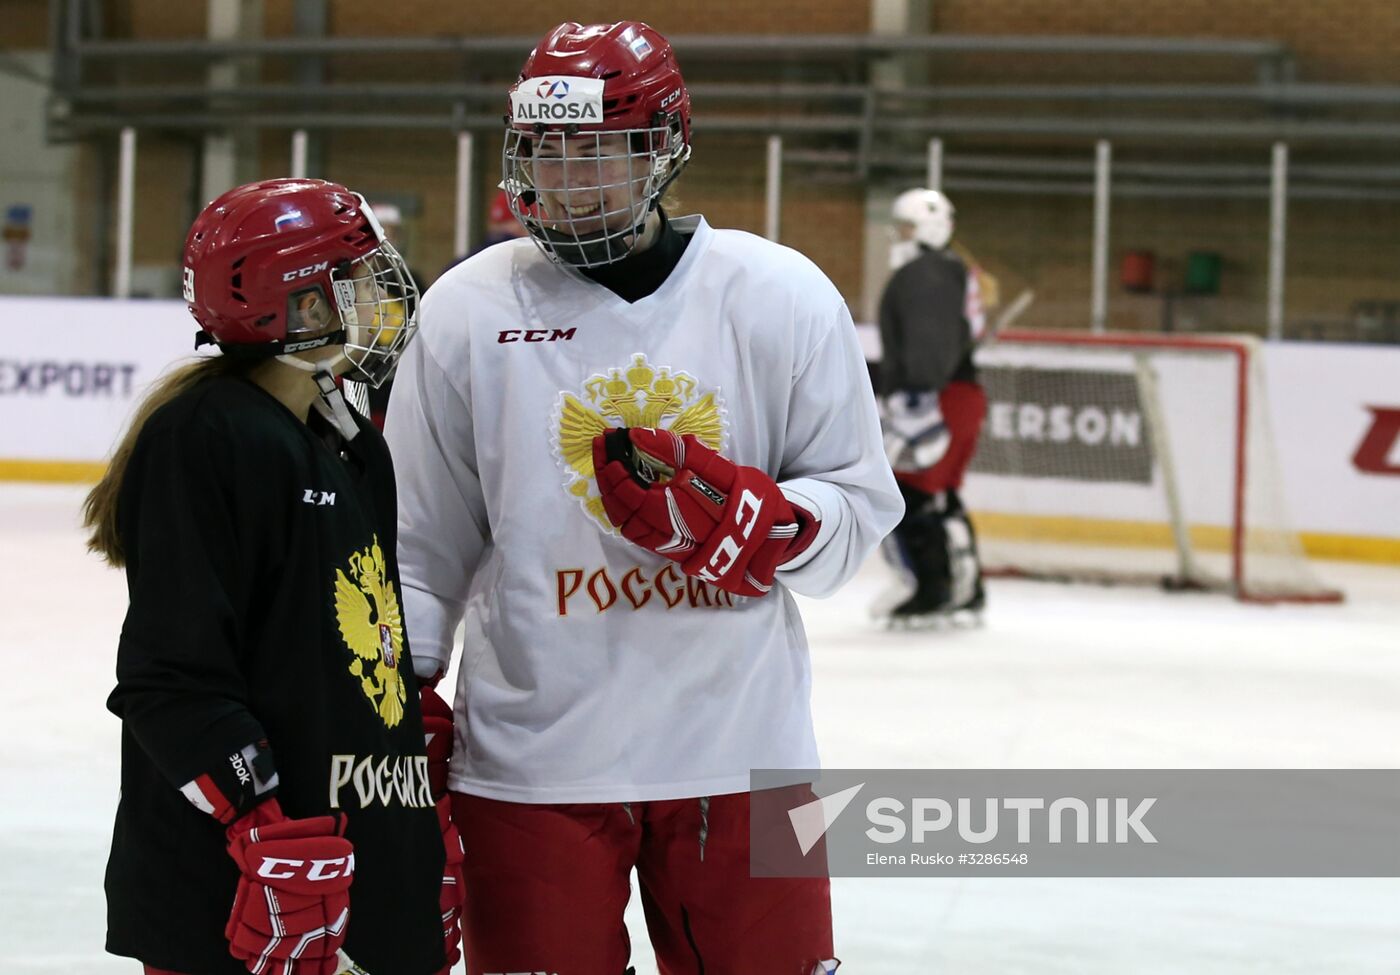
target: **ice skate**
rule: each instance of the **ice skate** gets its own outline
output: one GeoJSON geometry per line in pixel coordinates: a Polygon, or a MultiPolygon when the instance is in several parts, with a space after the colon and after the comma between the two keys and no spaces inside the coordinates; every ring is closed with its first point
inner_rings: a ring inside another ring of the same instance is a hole
{"type": "Polygon", "coordinates": [[[979,578],[970,596],[960,600],[954,586],[944,582],[932,582],[921,586],[902,602],[892,608],[884,617],[885,625],[892,630],[916,630],[975,627],[982,624],[982,612],[985,606],[985,592],[979,578]]]}

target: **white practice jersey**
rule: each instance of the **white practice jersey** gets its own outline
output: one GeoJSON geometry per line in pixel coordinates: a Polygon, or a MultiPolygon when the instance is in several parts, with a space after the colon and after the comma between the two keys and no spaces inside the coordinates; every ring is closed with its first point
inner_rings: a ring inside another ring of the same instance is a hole
{"type": "Polygon", "coordinates": [[[457,624],[465,618],[465,641],[456,690],[456,738],[449,784],[456,791],[520,803],[641,801],[746,792],[751,768],[816,768],[807,643],[792,591],[821,597],[839,588],[899,519],[903,504],[885,458],[865,363],[843,298],[817,267],[796,252],[744,232],[713,230],[695,216],[673,222],[681,234],[694,233],[679,263],[657,291],[631,305],[604,287],[549,262],[528,239],[493,246],[447,272],[423,298],[420,333],[400,363],[386,425],[399,485],[399,558],[408,635],[420,674],[445,669],[457,624]],[[592,439],[615,426],[660,427],[695,435],[739,464],[757,467],[776,479],[787,496],[821,519],[814,542],[778,571],[774,590],[762,598],[741,598],[683,574],[677,564],[626,541],[607,522],[592,475],[592,439]]]}

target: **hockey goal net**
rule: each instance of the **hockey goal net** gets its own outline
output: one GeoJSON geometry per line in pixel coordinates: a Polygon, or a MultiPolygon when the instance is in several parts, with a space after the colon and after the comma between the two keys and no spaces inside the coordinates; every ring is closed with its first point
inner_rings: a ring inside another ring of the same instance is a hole
{"type": "Polygon", "coordinates": [[[1318,581],[1288,517],[1272,433],[1258,340],[1245,336],[1109,336],[1072,333],[1008,332],[978,350],[977,361],[988,396],[988,414],[963,496],[975,519],[985,572],[1039,577],[1159,583],[1168,587],[1227,591],[1246,601],[1332,602],[1342,597],[1318,581]]]}

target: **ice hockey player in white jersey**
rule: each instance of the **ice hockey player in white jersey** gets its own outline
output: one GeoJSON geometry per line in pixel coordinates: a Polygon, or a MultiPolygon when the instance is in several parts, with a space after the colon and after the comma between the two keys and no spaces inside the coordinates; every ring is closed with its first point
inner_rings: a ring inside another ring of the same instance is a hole
{"type": "Polygon", "coordinates": [[[713,229],[700,217],[671,219],[659,204],[691,155],[689,97],[668,41],[646,24],[556,26],[531,53],[510,93],[503,186],[529,237],[485,250],[446,273],[423,298],[419,339],[402,362],[386,428],[400,478],[400,565],[407,625],[424,679],[446,671],[456,625],[465,619],[449,783],[467,855],[464,947],[470,973],[537,971],[623,975],[630,954],[623,916],[634,866],[662,972],[811,975],[835,970],[827,880],[750,878],[749,770],[816,767],[807,643],[792,592],[824,597],[845,583],[900,518],[903,504],[885,456],[865,364],[843,298],[819,269],[797,252],[743,232],[713,229]]]}

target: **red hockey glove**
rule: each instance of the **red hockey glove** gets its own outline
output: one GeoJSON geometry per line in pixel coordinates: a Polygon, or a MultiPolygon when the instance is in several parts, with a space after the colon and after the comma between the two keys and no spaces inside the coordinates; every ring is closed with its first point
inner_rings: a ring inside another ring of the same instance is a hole
{"type": "Polygon", "coordinates": [[[274,798],[259,805],[228,828],[228,852],[242,871],[226,931],[231,953],[256,975],[335,975],[341,965],[337,955],[348,929],[350,887],[354,868],[353,847],[343,835],[346,820],[340,815],[288,820],[274,798]]]}
{"type": "Polygon", "coordinates": [[[762,596],[771,589],[776,568],[806,545],[811,533],[799,541],[800,529],[815,522],[805,511],[791,504],[769,476],[756,468],[736,465],[689,434],[681,437],[664,430],[622,427],[594,437],[593,456],[602,502],[610,521],[632,542],[679,563],[684,572],[740,596],[762,596]]]}
{"type": "Polygon", "coordinates": [[[420,688],[420,699],[428,762],[428,772],[433,799],[441,799],[446,793],[446,782],[454,739],[453,713],[451,708],[432,687],[425,684],[420,688]]]}
{"type": "Polygon", "coordinates": [[[462,941],[461,920],[465,904],[464,853],[459,833],[450,817],[450,799],[444,795],[435,804],[444,844],[446,856],[440,895],[440,906],[444,937],[444,946],[447,959],[447,968],[451,969],[460,958],[462,941]]]}

